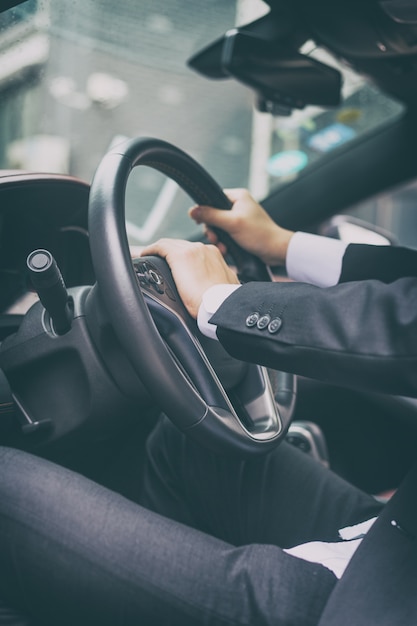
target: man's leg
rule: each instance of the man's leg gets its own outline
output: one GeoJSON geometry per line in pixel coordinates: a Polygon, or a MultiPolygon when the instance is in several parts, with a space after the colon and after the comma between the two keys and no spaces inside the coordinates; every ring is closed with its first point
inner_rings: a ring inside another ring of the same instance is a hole
{"type": "Polygon", "coordinates": [[[243,460],[229,455],[215,455],[182,434],[164,417],[149,438],[143,502],[149,508],[203,530],[234,545],[257,543],[273,544],[284,548],[315,540],[339,541],[338,529],[377,516],[382,506],[372,497],[360,491],[299,450],[284,442],[271,453],[243,460]]]}
{"type": "Polygon", "coordinates": [[[299,560],[284,553],[277,546],[253,545],[237,547],[154,513],[74,473],[40,459],[16,450],[0,448],[0,596],[4,616],[9,606],[9,624],[22,624],[25,615],[36,625],[79,626],[97,624],[108,626],[195,624],[225,625],[238,624],[309,626],[316,624],[335,582],[334,575],[321,566],[299,560]]]}

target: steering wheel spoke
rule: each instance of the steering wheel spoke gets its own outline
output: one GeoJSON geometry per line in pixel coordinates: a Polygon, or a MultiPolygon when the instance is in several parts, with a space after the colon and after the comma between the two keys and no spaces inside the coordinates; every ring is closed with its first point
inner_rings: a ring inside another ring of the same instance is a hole
{"type": "Polygon", "coordinates": [[[168,266],[163,259],[156,257],[134,259],[134,265],[142,293],[158,330],[182,374],[194,387],[211,409],[237,421],[250,437],[262,439],[273,433],[279,434],[284,428],[273,394],[267,372],[264,367],[237,361],[228,355],[220,344],[201,335],[195,322],[189,315],[182,303],[174,283],[168,266]]]}
{"type": "MultiPolygon", "coordinates": [[[[141,138],[119,145],[104,157],[94,177],[90,194],[89,217],[90,245],[100,296],[105,303],[108,315],[120,342],[140,378],[161,408],[176,425],[202,443],[218,450],[233,450],[243,454],[266,452],[276,446],[283,437],[290,422],[295,396],[294,378],[284,373],[286,384],[274,397],[266,370],[258,366],[239,362],[228,355],[219,343],[201,335],[194,320],[187,313],[178,294],[168,266],[164,260],[157,257],[139,258],[132,263],[126,232],[124,197],[128,178],[133,167],[144,165],[161,171],[177,182],[196,203],[213,205],[226,210],[231,208],[230,202],[217,184],[203,168],[185,153],[168,143],[153,138],[141,138]]],[[[249,280],[270,280],[269,268],[238,247],[227,245],[241,278],[249,280]]]]}

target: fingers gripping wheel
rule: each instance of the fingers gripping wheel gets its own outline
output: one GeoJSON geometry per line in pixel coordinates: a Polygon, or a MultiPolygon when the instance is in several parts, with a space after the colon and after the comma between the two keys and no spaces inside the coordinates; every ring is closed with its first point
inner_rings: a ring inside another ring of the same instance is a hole
{"type": "MultiPolygon", "coordinates": [[[[203,347],[205,339],[201,337],[194,321],[189,317],[181,303],[167,265],[162,259],[150,258],[133,266],[125,228],[125,192],[129,174],[135,166],[144,165],[158,170],[177,182],[194,202],[228,210],[232,205],[221,189],[206,171],[188,155],[171,144],[152,138],[139,138],[120,145],[105,155],[97,170],[91,186],[89,210],[90,246],[99,292],[113,327],[137,374],[161,408],[176,425],[203,443],[218,449],[234,449],[242,453],[256,453],[272,449],[284,436],[290,421],[295,396],[294,377],[282,373],[283,386],[278,390],[278,405],[274,400],[265,370],[256,366],[248,366],[244,387],[247,396],[236,401],[224,390],[203,347]],[[149,277],[160,282],[158,290],[149,287],[149,277]]],[[[228,241],[228,247],[242,280],[269,280],[269,271],[259,260],[228,241]]]]}

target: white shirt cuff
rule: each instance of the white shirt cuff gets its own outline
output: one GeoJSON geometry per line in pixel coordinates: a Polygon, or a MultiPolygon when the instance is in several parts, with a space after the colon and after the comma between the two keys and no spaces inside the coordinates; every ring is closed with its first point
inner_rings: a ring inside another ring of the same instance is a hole
{"type": "Polygon", "coordinates": [[[333,572],[339,580],[343,574],[353,555],[356,551],[365,535],[375,522],[377,518],[376,517],[353,526],[344,528],[338,531],[342,541],[333,543],[318,541],[310,542],[293,547],[294,548],[284,549],[287,553],[304,560],[321,564],[333,572]]]}
{"type": "MultiPolygon", "coordinates": [[[[340,277],[343,256],[348,245],[338,240],[302,232],[296,232],[291,238],[287,253],[286,264],[287,272],[290,278],[299,282],[305,282],[322,287],[328,287],[337,284],[340,277]]],[[[198,312],[197,323],[202,334],[213,339],[217,339],[216,332],[218,326],[210,324],[209,320],[225,300],[239,285],[222,284],[215,285],[207,290],[204,295],[198,312]]]]}
{"type": "Polygon", "coordinates": [[[201,305],[200,305],[197,318],[197,323],[200,331],[207,337],[217,340],[216,332],[217,326],[209,322],[210,319],[228,296],[241,286],[237,284],[219,284],[211,287],[204,293],[201,305]]]}
{"type": "Polygon", "coordinates": [[[292,237],[289,244],[286,260],[286,268],[289,277],[298,282],[306,282],[321,287],[329,287],[337,284],[341,273],[343,256],[348,244],[344,243],[339,240],[312,234],[301,232],[296,232],[292,237]]]}

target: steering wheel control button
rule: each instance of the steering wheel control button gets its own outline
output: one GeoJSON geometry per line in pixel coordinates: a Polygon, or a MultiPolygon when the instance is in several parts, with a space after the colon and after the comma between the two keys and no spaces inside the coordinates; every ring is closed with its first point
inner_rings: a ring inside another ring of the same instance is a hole
{"type": "Polygon", "coordinates": [[[162,277],[154,270],[153,269],[149,269],[147,273],[147,276],[150,283],[156,285],[160,285],[164,282],[162,277]]]}
{"type": "Polygon", "coordinates": [[[259,313],[255,312],[253,313],[251,313],[246,319],[246,326],[250,328],[251,327],[255,326],[257,324],[260,317],[259,313]]]}
{"type": "Polygon", "coordinates": [[[162,275],[147,262],[140,262],[135,264],[135,268],[136,274],[138,278],[140,286],[149,290],[151,288],[159,294],[161,295],[165,293],[164,280],[162,275]]]}
{"type": "Polygon", "coordinates": [[[268,314],[264,314],[257,322],[257,328],[260,330],[262,330],[266,328],[270,324],[271,320],[270,316],[268,314]]]}
{"type": "Polygon", "coordinates": [[[176,298],[174,294],[170,288],[168,287],[166,287],[165,292],[166,296],[171,300],[175,302],[176,302],[176,298]]]}
{"type": "Polygon", "coordinates": [[[141,285],[150,287],[159,294],[164,294],[164,280],[162,276],[154,269],[145,262],[141,267],[143,274],[140,274],[140,278],[144,281],[140,280],[141,285]]]}
{"type": "Polygon", "coordinates": [[[160,283],[155,283],[151,282],[151,285],[155,291],[159,294],[163,294],[164,293],[164,289],[160,283]]]}
{"type": "Polygon", "coordinates": [[[268,332],[272,334],[273,334],[277,333],[280,329],[282,325],[282,319],[278,317],[277,317],[273,319],[272,319],[268,325],[268,332]]]}

